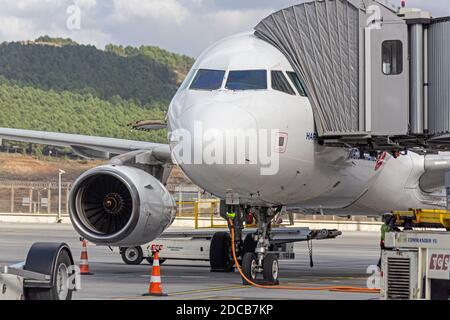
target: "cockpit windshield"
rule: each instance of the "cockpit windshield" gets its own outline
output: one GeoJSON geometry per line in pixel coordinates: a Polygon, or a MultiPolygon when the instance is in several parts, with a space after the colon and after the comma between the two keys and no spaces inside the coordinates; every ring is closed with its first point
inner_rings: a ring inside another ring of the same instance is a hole
{"type": "Polygon", "coordinates": [[[275,90],[280,91],[286,93],[290,95],[295,95],[295,91],[294,91],[284,75],[282,71],[271,71],[272,79],[272,88],[275,90]]]}
{"type": "Polygon", "coordinates": [[[298,92],[301,96],[306,97],[307,95],[303,85],[299,78],[295,72],[290,72],[288,71],[287,73],[292,82],[296,88],[298,92]]]}
{"type": "Polygon", "coordinates": [[[199,69],[189,89],[198,90],[217,90],[221,88],[225,74],[225,71],[217,70],[199,69]]]}
{"type": "Polygon", "coordinates": [[[267,70],[244,70],[242,71],[230,71],[228,77],[226,85],[226,89],[233,90],[262,90],[267,89],[267,70]]]}

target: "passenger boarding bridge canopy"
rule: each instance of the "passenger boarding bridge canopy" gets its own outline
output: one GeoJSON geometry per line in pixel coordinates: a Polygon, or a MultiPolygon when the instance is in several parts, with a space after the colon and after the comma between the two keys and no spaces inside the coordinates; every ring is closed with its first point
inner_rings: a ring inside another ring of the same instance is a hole
{"type": "Polygon", "coordinates": [[[255,34],[262,39],[269,42],[283,52],[305,84],[313,109],[319,137],[348,135],[352,136],[383,135],[406,135],[408,131],[408,34],[406,22],[397,16],[395,8],[379,1],[365,0],[318,0],[297,5],[277,12],[262,20],[255,28],[255,34]]]}

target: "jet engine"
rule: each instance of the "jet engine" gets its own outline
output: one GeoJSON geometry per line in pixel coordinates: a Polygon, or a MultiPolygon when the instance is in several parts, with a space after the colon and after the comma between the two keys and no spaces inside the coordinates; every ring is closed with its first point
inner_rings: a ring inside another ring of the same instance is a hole
{"type": "Polygon", "coordinates": [[[135,246],[147,243],[160,236],[174,221],[176,204],[172,196],[160,181],[145,171],[136,167],[121,165],[105,165],[90,170],[80,176],[74,184],[70,194],[70,216],[75,229],[83,237],[89,241],[98,245],[117,246],[135,246]]]}

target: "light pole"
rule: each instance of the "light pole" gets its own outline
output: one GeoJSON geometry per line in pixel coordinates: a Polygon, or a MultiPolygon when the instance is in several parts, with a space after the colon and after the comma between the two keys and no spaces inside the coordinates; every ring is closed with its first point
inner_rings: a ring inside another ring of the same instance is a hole
{"type": "Polygon", "coordinates": [[[59,169],[59,173],[58,188],[58,214],[57,223],[61,223],[62,221],[62,203],[61,199],[62,195],[62,175],[66,173],[64,170],[59,169]]]}
{"type": "Polygon", "coordinates": [[[38,189],[38,195],[37,206],[36,204],[37,209],[34,211],[37,211],[37,214],[40,214],[41,198],[41,191],[42,190],[38,189]]]}

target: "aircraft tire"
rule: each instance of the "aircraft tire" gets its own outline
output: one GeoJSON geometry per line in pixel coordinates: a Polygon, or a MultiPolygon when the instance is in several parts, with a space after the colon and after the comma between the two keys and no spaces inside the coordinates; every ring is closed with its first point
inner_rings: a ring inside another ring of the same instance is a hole
{"type": "Polygon", "coordinates": [[[279,273],[279,265],[278,260],[275,254],[270,253],[269,252],[263,261],[263,274],[264,280],[265,280],[269,282],[274,282],[278,281],[279,273]]]}
{"type": "MultiPolygon", "coordinates": [[[[242,271],[245,276],[250,280],[252,281],[256,281],[257,275],[257,267],[258,263],[257,262],[257,258],[255,254],[251,252],[246,252],[243,257],[242,262],[242,271]]],[[[244,285],[251,285],[243,278],[242,280],[244,285]]]]}
{"type": "Polygon", "coordinates": [[[244,240],[244,241],[243,247],[244,253],[250,252],[254,253],[257,246],[257,242],[253,239],[253,234],[247,234],[244,240]]]}
{"type": "Polygon", "coordinates": [[[218,232],[213,235],[211,240],[210,249],[210,260],[211,272],[230,272],[234,271],[234,262],[231,255],[231,240],[230,235],[226,232],[218,232]]]}

